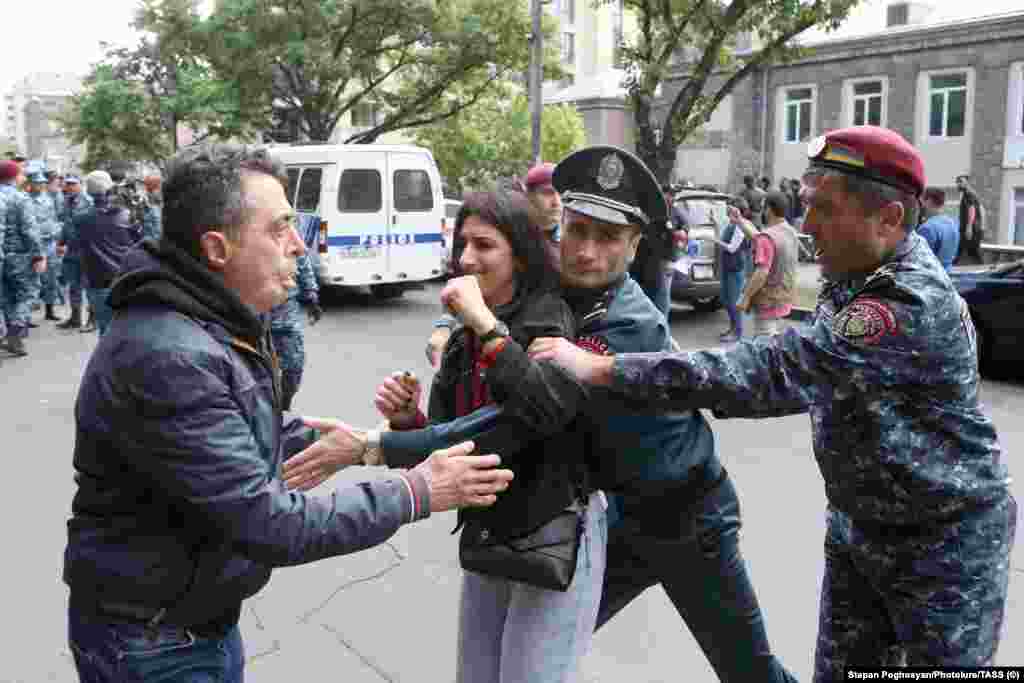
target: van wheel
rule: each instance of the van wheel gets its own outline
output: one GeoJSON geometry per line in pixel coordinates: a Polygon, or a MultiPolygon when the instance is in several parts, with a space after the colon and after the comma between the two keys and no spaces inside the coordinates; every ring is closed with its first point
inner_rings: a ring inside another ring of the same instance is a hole
{"type": "Polygon", "coordinates": [[[401,285],[389,284],[383,284],[381,285],[372,285],[370,288],[371,295],[376,299],[381,301],[394,299],[402,296],[405,290],[401,285]]]}
{"type": "Polygon", "coordinates": [[[691,300],[691,304],[697,312],[713,312],[722,307],[721,299],[717,296],[691,300]]]}

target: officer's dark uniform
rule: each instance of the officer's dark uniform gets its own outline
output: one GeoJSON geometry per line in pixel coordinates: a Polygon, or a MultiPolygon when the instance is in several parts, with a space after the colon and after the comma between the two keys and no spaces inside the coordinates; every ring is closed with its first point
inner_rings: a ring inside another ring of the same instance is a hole
{"type": "MultiPolygon", "coordinates": [[[[740,509],[735,489],[717,455],[713,433],[705,418],[695,409],[659,415],[605,391],[590,390],[581,399],[576,389],[550,382],[547,401],[536,399],[543,387],[527,391],[513,383],[502,391],[504,402],[500,407],[491,406],[444,425],[435,425],[422,433],[392,432],[382,435],[382,452],[421,452],[471,438],[479,445],[484,438],[503,454],[513,453],[527,436],[567,428],[587,433],[587,459],[593,486],[613,494],[610,498],[607,564],[598,624],[603,624],[648,588],[660,583],[701,647],[722,682],[794,681],[772,655],[762,614],[739,547],[740,509]],[[509,427],[509,419],[522,426],[509,427]]],[[[555,170],[554,183],[568,209],[607,223],[645,225],[645,234],[666,230],[668,207],[654,177],[638,159],[616,147],[587,147],[565,158],[555,170]]],[[[563,295],[576,315],[577,345],[602,353],[667,351],[672,343],[666,320],[629,274],[602,290],[563,290],[563,295]]],[[[501,379],[505,351],[498,354],[489,381],[501,379]]]]}
{"type": "MultiPolygon", "coordinates": [[[[828,501],[825,574],[821,598],[815,681],[842,681],[845,665],[982,665],[991,663],[997,648],[1007,591],[1010,553],[1015,532],[1016,504],[1008,489],[1009,477],[993,424],[979,404],[976,340],[968,309],[924,240],[911,231],[879,268],[862,279],[825,283],[811,325],[792,327],[778,335],[719,350],[618,357],[613,370],[613,391],[668,407],[712,407],[722,417],[761,417],[810,412],[815,454],[824,480],[828,501]]],[[[811,163],[874,178],[920,194],[926,184],[918,152],[893,132],[870,127],[838,130],[811,145],[811,163]]]]}

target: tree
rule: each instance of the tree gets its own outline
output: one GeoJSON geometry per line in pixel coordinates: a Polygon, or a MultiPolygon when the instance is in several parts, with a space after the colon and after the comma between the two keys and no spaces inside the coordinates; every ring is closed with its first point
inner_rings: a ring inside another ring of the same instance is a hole
{"type": "Polygon", "coordinates": [[[479,0],[220,0],[209,17],[200,18],[188,0],[143,0],[142,22],[158,35],[171,37],[190,53],[211,66],[223,81],[235,84],[244,111],[257,113],[268,122],[273,118],[296,121],[302,135],[313,140],[327,140],[343,116],[360,104],[370,104],[380,113],[370,127],[344,140],[353,143],[373,142],[386,133],[430,124],[450,118],[495,90],[497,84],[525,70],[528,60],[529,19],[525,3],[479,0]]]}
{"type": "Polygon", "coordinates": [[[675,160],[676,148],[708,121],[717,107],[739,82],[763,65],[792,59],[803,52],[792,40],[812,27],[836,29],[860,0],[625,0],[625,7],[635,13],[638,29],[635,38],[620,44],[621,63],[626,73],[624,85],[634,112],[637,153],[662,181],[668,180],[675,160]],[[673,71],[685,72],[682,87],[656,112],[657,93],[673,71]],[[736,53],[736,39],[743,34],[756,34],[760,47],[748,53],[736,53]],[[722,83],[712,88],[711,79],[722,83]]]}
{"type": "MultiPolygon", "coordinates": [[[[458,190],[485,189],[501,177],[521,177],[532,163],[531,127],[528,99],[522,94],[516,94],[514,85],[505,84],[492,95],[452,117],[417,129],[414,133],[416,143],[431,149],[442,173],[452,187],[458,190]]],[[[582,118],[572,105],[552,105],[544,108],[542,115],[542,158],[556,162],[585,144],[585,133],[582,118]]]]}
{"type": "Polygon", "coordinates": [[[209,65],[179,50],[180,45],[145,35],[134,48],[108,46],[104,58],[85,79],[83,91],[72,98],[69,109],[60,118],[73,142],[86,144],[88,157],[84,163],[88,168],[105,159],[132,159],[157,163],[177,151],[178,127],[183,124],[192,130],[197,140],[213,137],[222,139],[250,135],[258,119],[243,113],[237,91],[231,83],[215,78],[209,65]]]}

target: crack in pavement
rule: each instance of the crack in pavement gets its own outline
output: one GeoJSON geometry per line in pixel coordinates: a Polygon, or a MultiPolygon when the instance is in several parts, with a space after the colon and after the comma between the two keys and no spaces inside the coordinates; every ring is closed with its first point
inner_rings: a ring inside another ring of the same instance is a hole
{"type": "MultiPolygon", "coordinates": [[[[247,662],[252,662],[256,660],[281,651],[281,643],[277,638],[273,638],[270,648],[253,654],[247,654],[246,657],[247,662]]],[[[266,632],[266,627],[253,606],[250,604],[245,604],[244,608],[249,612],[255,621],[255,625],[258,630],[266,632]]]]}
{"type": "Polygon", "coordinates": [[[374,581],[383,577],[402,564],[407,558],[390,542],[386,542],[382,545],[390,549],[395,557],[391,563],[382,570],[369,576],[353,580],[342,584],[333,591],[319,604],[304,614],[298,619],[298,623],[306,624],[314,616],[325,608],[341,592],[356,585],[374,581]]]}
{"type": "Polygon", "coordinates": [[[352,653],[366,666],[372,670],[384,681],[388,683],[395,683],[395,679],[378,665],[374,660],[361,652],[351,643],[344,638],[339,631],[328,624],[320,624],[322,628],[334,635],[341,645],[342,645],[352,653]]]}

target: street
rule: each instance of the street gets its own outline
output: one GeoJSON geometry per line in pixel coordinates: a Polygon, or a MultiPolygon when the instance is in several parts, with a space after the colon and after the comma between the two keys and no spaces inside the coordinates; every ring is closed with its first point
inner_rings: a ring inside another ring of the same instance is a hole
{"type": "MultiPolygon", "coordinates": [[[[269,586],[245,605],[242,626],[247,652],[249,682],[311,681],[445,683],[454,680],[454,657],[460,576],[453,512],[402,529],[389,543],[359,554],[276,571],[269,586]]],[[[1,441],[11,480],[0,505],[5,527],[6,567],[0,589],[0,642],[0,683],[76,680],[65,638],[67,590],[60,577],[66,524],[73,492],[74,397],[96,335],[60,332],[45,322],[28,339],[29,357],[15,360],[5,357],[0,367],[3,414],[1,441]]],[[[820,581],[823,564],[824,497],[822,481],[811,452],[810,425],[806,415],[767,420],[712,420],[722,457],[740,493],[745,521],[743,550],[761,601],[774,651],[801,682],[811,680],[820,581]]],[[[427,383],[432,373],[422,351],[432,320],[440,313],[437,284],[392,301],[330,297],[322,323],[306,331],[307,368],[295,408],[303,414],[338,417],[361,427],[378,422],[372,399],[377,382],[391,371],[411,369],[427,383]]],[[[709,665],[660,588],[650,590],[600,631],[583,668],[589,683],[715,681],[709,665]]],[[[998,428],[1007,460],[1024,450],[1024,384],[984,381],[983,399],[998,428]]],[[[1024,602],[1024,555],[1018,538],[1007,615],[998,664],[1024,665],[1024,602]]],[[[684,349],[714,346],[727,323],[725,312],[698,314],[680,307],[672,319],[673,335],[684,349]]],[[[1011,461],[1016,498],[1024,500],[1022,465],[1011,461]]],[[[373,470],[354,468],[323,486],[328,488],[342,477],[372,476],[373,470]]]]}

